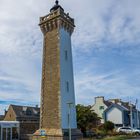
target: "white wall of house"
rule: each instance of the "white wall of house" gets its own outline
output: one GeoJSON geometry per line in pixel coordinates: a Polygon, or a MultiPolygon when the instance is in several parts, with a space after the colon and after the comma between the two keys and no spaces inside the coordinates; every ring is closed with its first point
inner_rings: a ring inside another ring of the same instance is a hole
{"type": "Polygon", "coordinates": [[[115,107],[113,107],[108,111],[106,113],[106,120],[109,121],[113,122],[115,124],[123,124],[123,118],[122,114],[123,116],[122,111],[115,107]]]}
{"type": "Polygon", "coordinates": [[[107,107],[104,102],[104,97],[96,97],[95,99],[95,103],[92,107],[92,111],[93,109],[95,113],[101,118],[102,118],[101,121],[101,123],[104,123],[105,122],[104,118],[103,114],[104,116],[104,110],[108,109],[107,108],[107,107]]]}

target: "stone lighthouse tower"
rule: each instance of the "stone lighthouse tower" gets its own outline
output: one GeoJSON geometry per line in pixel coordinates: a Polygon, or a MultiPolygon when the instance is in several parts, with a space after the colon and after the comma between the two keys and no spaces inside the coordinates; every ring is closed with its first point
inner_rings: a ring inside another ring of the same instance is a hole
{"type": "Polygon", "coordinates": [[[50,9],[50,13],[45,16],[40,18],[40,23],[39,25],[44,36],[43,60],[42,71],[42,77],[41,100],[40,123],[40,129],[34,133],[33,139],[43,139],[44,136],[48,140],[54,139],[59,140],[63,140],[68,139],[70,133],[72,140],[77,140],[81,135],[80,131],[77,128],[76,116],[75,101],[74,85],[73,72],[72,56],[71,41],[71,36],[73,32],[75,26],[74,21],[69,15],[65,13],[63,8],[59,4],[57,0],[56,0],[55,5],[50,9]]]}

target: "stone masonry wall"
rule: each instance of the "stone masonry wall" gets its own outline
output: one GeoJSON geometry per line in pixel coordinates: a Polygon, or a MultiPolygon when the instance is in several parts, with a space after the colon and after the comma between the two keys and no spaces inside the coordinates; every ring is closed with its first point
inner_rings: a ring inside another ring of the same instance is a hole
{"type": "Polygon", "coordinates": [[[16,121],[16,116],[13,110],[12,106],[9,106],[9,108],[4,119],[4,121],[16,121]]]}
{"type": "Polygon", "coordinates": [[[42,81],[42,85],[41,106],[41,123],[40,121],[41,128],[46,128],[53,129],[53,128],[57,129],[61,128],[60,111],[60,102],[61,104],[60,97],[60,59],[59,40],[59,32],[58,28],[55,29],[47,33],[44,38],[43,63],[42,81]]]}

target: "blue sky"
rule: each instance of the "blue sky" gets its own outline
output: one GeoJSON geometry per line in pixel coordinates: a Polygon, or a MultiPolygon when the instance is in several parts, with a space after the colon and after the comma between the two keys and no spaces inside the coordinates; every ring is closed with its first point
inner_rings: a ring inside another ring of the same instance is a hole
{"type": "MultiPolygon", "coordinates": [[[[69,1],[59,0],[66,13],[69,12],[71,17],[75,19],[76,28],[72,38],[73,59],[74,69],[76,103],[87,104],[94,104],[94,97],[99,96],[105,96],[106,99],[113,98],[118,98],[135,103],[136,98],[140,99],[140,20],[139,16],[140,10],[140,1],[138,0],[88,0],[84,1],[78,0],[71,0],[69,1]]],[[[54,4],[54,0],[41,0],[37,1],[31,0],[26,1],[20,0],[0,0],[0,10],[1,8],[0,17],[0,114],[10,104],[32,105],[34,106],[40,102],[40,90],[42,53],[43,36],[38,26],[39,21],[39,17],[48,14],[49,10],[54,4]]]]}

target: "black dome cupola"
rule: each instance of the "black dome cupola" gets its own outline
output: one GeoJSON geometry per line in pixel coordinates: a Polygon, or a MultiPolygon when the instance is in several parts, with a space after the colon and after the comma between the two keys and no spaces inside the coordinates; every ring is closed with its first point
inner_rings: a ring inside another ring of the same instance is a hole
{"type": "Polygon", "coordinates": [[[60,8],[60,9],[64,11],[64,9],[59,5],[59,1],[57,0],[55,1],[55,5],[50,9],[50,12],[52,12],[60,8]]]}

